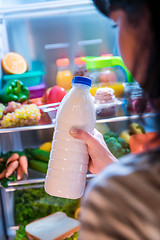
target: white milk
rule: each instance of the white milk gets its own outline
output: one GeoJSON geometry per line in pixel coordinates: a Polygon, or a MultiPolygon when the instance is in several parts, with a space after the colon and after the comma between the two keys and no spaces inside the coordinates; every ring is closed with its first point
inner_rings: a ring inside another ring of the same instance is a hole
{"type": "Polygon", "coordinates": [[[59,107],[56,118],[56,122],[52,145],[46,178],[45,185],[45,189],[47,193],[54,196],[75,199],[79,198],[83,195],[86,181],[86,175],[88,168],[88,162],[89,158],[86,144],[81,140],[75,139],[70,135],[69,130],[73,127],[85,130],[92,133],[94,128],[95,122],[95,110],[93,100],[91,95],[89,91],[91,83],[91,80],[87,78],[78,76],[73,78],[72,84],[72,88],[63,99],[59,107]]]}

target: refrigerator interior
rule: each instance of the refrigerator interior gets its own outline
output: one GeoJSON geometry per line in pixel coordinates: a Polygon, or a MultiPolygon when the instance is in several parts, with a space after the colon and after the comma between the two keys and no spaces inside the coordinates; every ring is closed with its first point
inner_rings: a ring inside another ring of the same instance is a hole
{"type": "MultiPolygon", "coordinates": [[[[29,70],[45,70],[44,81],[47,87],[52,86],[56,84],[56,72],[57,74],[56,59],[67,57],[70,59],[72,73],[74,70],[74,58],[82,56],[97,56],[109,53],[118,54],[117,35],[117,29],[113,27],[114,23],[99,13],[93,5],[91,0],[73,1],[69,1],[17,0],[12,1],[6,0],[5,2],[1,0],[0,3],[1,8],[0,35],[0,58],[9,51],[17,52],[24,56],[27,61],[29,70]]],[[[39,181],[38,179],[44,179],[44,175],[38,175],[32,170],[29,177],[37,179],[35,183],[30,185],[24,184],[24,186],[12,186],[8,189],[1,189],[1,193],[5,219],[4,222],[0,220],[0,234],[3,234],[0,239],[5,240],[5,228],[2,227],[5,223],[8,239],[10,240],[14,239],[15,233],[17,226],[24,223],[24,218],[17,220],[17,211],[16,206],[21,204],[17,199],[18,194],[32,192],[32,189],[38,192],[38,189],[43,189],[43,182],[39,181]]],[[[0,141],[1,150],[5,151],[21,149],[32,147],[39,147],[43,142],[52,140],[53,132],[53,128],[47,129],[40,129],[29,131],[1,134],[0,141]]],[[[107,123],[110,129],[120,134],[122,130],[128,127],[129,121],[120,121],[122,122],[107,123]]],[[[155,129],[151,118],[144,120],[145,129],[151,131],[155,129]]],[[[46,215],[51,214],[54,203],[54,199],[49,198],[48,211],[46,215]]],[[[46,194],[42,195],[37,201],[39,205],[45,202],[46,194]]],[[[0,203],[0,218],[2,214],[0,203]]],[[[64,211],[65,204],[61,203],[64,211]]],[[[33,207],[31,214],[36,210],[33,207]]],[[[77,207],[77,201],[73,205],[77,207]]],[[[75,214],[72,212],[71,217],[75,214]]],[[[27,203],[32,205],[32,202],[27,203]]]]}
{"type": "Polygon", "coordinates": [[[44,81],[47,87],[52,86],[56,84],[56,75],[57,71],[56,60],[59,58],[63,58],[68,57],[70,61],[70,68],[74,73],[74,58],[84,56],[98,56],[102,54],[111,53],[116,54],[118,50],[116,38],[117,34],[117,29],[113,27],[113,21],[106,18],[96,10],[91,1],[82,1],[80,6],[78,5],[79,1],[72,1],[73,6],[68,7],[67,3],[71,5],[71,1],[66,1],[66,4],[60,5],[60,3],[65,1],[54,1],[48,2],[37,3],[37,9],[35,3],[31,4],[23,4],[20,11],[16,4],[12,11],[3,10],[5,13],[1,21],[1,26],[5,39],[2,40],[2,49],[1,58],[6,52],[11,51],[17,52],[24,56],[28,64],[28,70],[44,70],[46,73],[44,77],[44,81]]]}
{"type": "MultiPolygon", "coordinates": [[[[96,10],[91,1],[39,1],[25,1],[15,0],[11,3],[10,1],[0,2],[1,10],[0,33],[0,56],[1,60],[5,53],[11,51],[19,53],[27,60],[29,71],[40,70],[45,72],[43,80],[47,88],[56,84],[56,75],[57,71],[56,60],[59,58],[69,57],[71,71],[74,72],[74,58],[84,56],[98,56],[102,54],[112,53],[116,53],[118,48],[116,43],[117,29],[112,28],[113,22],[103,16],[96,10]]],[[[1,189],[2,203],[4,211],[4,222],[0,220],[0,225],[5,225],[4,231],[7,235],[6,239],[14,240],[15,232],[20,224],[24,225],[24,221],[23,217],[17,221],[18,211],[18,206],[22,203],[17,203],[16,196],[21,195],[21,199],[25,200],[22,193],[28,194],[29,190],[31,195],[34,190],[42,189],[44,194],[43,183],[39,184],[36,179],[34,186],[23,186],[11,187],[8,189],[1,189]]],[[[53,129],[38,130],[6,133],[2,134],[0,138],[1,146],[1,151],[6,152],[10,150],[22,150],[28,147],[37,147],[45,141],[51,141],[53,134],[53,129]]],[[[49,203],[51,204],[45,214],[48,215],[54,211],[52,207],[56,203],[55,199],[50,198],[49,203]]],[[[30,171],[30,178],[40,179],[44,179],[44,175],[36,175],[35,171],[30,171]]],[[[35,207],[29,211],[36,217],[35,207]]],[[[70,206],[71,214],[74,218],[74,208],[70,206]]],[[[64,212],[65,204],[61,202],[61,210],[64,212]]],[[[44,196],[38,200],[45,202],[44,196]]],[[[28,199],[28,204],[36,206],[28,199]]],[[[73,204],[77,206],[77,201],[73,204]]],[[[43,217],[44,213],[38,217],[43,217]]],[[[5,233],[2,239],[5,238],[5,233]]],[[[1,81],[1,87],[3,83],[1,81]]],[[[1,76],[2,78],[2,69],[1,76]]]]}

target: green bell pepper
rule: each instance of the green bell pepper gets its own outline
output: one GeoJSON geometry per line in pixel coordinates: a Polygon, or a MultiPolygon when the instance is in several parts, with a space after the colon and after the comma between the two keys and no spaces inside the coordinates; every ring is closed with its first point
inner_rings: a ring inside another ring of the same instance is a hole
{"type": "Polygon", "coordinates": [[[15,79],[16,80],[12,80],[7,83],[6,84],[0,91],[0,101],[3,103],[7,103],[11,101],[19,102],[23,102],[27,100],[29,96],[29,91],[27,87],[25,87],[23,83],[19,80],[15,79]]]}

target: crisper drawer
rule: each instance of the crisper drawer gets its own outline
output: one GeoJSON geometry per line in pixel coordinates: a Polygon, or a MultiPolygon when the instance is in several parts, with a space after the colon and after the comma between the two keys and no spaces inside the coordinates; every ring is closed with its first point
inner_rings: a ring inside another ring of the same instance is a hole
{"type": "Polygon", "coordinates": [[[44,183],[42,179],[37,179],[34,184],[25,184],[21,186],[11,186],[7,188],[2,188],[1,191],[2,199],[2,203],[4,211],[4,216],[6,228],[6,232],[9,240],[13,240],[16,235],[16,230],[18,230],[19,226],[24,226],[32,221],[49,215],[58,211],[65,212],[68,217],[76,218],[77,213],[79,209],[79,205],[80,199],[75,200],[55,197],[49,195],[45,192],[44,187],[44,183]]]}

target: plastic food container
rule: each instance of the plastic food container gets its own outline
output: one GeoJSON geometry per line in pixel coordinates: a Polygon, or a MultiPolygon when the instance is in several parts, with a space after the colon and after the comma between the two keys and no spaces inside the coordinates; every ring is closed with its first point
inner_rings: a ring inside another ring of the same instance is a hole
{"type": "Polygon", "coordinates": [[[28,87],[38,85],[42,82],[42,76],[46,73],[42,71],[29,71],[22,74],[18,74],[6,75],[3,76],[3,84],[5,84],[5,82],[10,80],[17,79],[23,82],[26,87],[28,87]]]}
{"type": "Polygon", "coordinates": [[[117,100],[118,101],[107,103],[100,104],[96,104],[95,103],[96,111],[97,118],[107,118],[116,117],[118,115],[120,104],[121,106],[121,102],[117,100]]]}
{"type": "Polygon", "coordinates": [[[130,82],[134,81],[130,73],[125,66],[123,62],[121,57],[117,56],[108,56],[104,57],[87,57],[81,58],[86,61],[86,66],[88,71],[86,75],[88,77],[92,80],[92,85],[90,91],[93,96],[94,96],[98,88],[103,87],[109,87],[113,89],[116,97],[122,97],[124,89],[124,88],[123,84],[126,82],[130,82]]]}
{"type": "Polygon", "coordinates": [[[47,86],[43,83],[40,84],[35,86],[28,87],[29,93],[29,97],[30,99],[42,97],[44,93],[44,91],[46,87],[47,86]]]}
{"type": "Polygon", "coordinates": [[[121,101],[116,98],[114,94],[114,90],[112,88],[104,87],[106,88],[101,88],[97,89],[94,99],[95,108],[96,110],[96,114],[97,118],[108,118],[117,116],[119,111],[119,108],[122,103],[121,101]]]}

